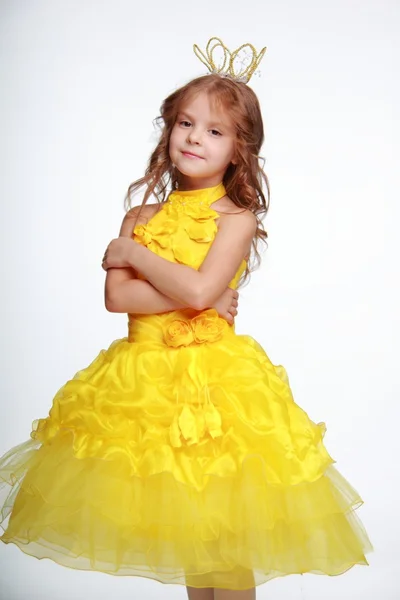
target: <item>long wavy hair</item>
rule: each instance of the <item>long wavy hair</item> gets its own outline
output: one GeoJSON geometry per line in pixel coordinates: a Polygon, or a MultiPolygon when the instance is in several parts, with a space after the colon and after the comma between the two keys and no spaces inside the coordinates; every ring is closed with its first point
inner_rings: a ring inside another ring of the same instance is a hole
{"type": "Polygon", "coordinates": [[[199,92],[206,92],[215,107],[228,113],[236,130],[236,164],[230,164],[225,173],[223,180],[227,195],[236,206],[253,211],[257,220],[257,228],[252,243],[250,258],[240,283],[244,282],[252,271],[259,266],[261,258],[258,249],[258,241],[266,242],[267,235],[262,222],[268,210],[270,201],[270,188],[268,178],[263,169],[265,161],[259,154],[264,138],[264,129],[259,102],[255,93],[247,84],[216,74],[209,74],[195,79],[175,91],[164,100],[160,109],[160,115],[154,120],[161,130],[159,142],[151,155],[143,177],[131,183],[124,199],[125,211],[132,209],[132,196],[143,186],[147,186],[142,201],[143,207],[152,195],[160,203],[165,202],[170,192],[178,188],[179,173],[172,163],[169,153],[169,144],[171,133],[181,107],[199,92]],[[263,194],[265,186],[267,196],[263,194]]]}

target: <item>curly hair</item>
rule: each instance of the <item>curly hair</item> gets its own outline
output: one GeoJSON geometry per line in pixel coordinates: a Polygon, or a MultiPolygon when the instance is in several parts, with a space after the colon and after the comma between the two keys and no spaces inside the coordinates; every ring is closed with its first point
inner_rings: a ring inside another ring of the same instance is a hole
{"type": "Polygon", "coordinates": [[[141,206],[147,203],[150,196],[154,196],[159,203],[166,201],[169,193],[178,187],[178,175],[169,156],[169,144],[171,133],[181,107],[195,95],[204,91],[216,108],[224,110],[229,114],[236,132],[235,148],[237,164],[229,164],[222,180],[228,196],[236,206],[252,211],[256,215],[257,227],[252,243],[251,258],[255,259],[250,268],[248,260],[245,272],[241,279],[241,285],[260,263],[260,255],[257,246],[259,239],[265,243],[268,235],[264,228],[262,221],[268,211],[270,199],[270,188],[268,178],[260,163],[264,164],[264,160],[259,154],[264,138],[264,129],[259,101],[253,90],[244,83],[216,74],[208,74],[192,80],[169,95],[162,103],[159,116],[154,121],[161,129],[161,135],[157,145],[150,157],[144,176],[130,184],[123,203],[127,212],[132,207],[131,196],[143,186],[147,186],[141,206]],[[264,184],[267,191],[267,198],[263,192],[264,184]]]}

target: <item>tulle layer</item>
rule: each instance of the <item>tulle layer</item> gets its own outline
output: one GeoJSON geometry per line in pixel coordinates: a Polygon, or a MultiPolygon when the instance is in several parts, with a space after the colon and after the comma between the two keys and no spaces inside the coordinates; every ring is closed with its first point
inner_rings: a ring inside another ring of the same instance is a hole
{"type": "Polygon", "coordinates": [[[323,423],[315,424],[293,400],[284,367],[273,365],[257,342],[250,337],[233,335],[216,343],[178,348],[167,352],[156,342],[134,344],[125,339],[115,341],[56,393],[48,418],[34,421],[31,439],[10,450],[0,461],[3,543],[15,543],[25,552],[39,558],[49,558],[68,567],[97,570],[111,574],[145,576],[165,583],[244,590],[280,575],[309,572],[336,576],[356,564],[368,564],[365,554],[373,549],[363,526],[354,511],[363,501],[351,485],[336,470],[322,440],[326,428],[323,423]]]}

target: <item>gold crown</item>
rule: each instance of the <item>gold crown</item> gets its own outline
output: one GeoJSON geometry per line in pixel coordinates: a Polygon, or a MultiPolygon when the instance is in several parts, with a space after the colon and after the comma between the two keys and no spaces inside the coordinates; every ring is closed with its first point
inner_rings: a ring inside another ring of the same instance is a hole
{"type": "Polygon", "coordinates": [[[208,42],[206,48],[206,54],[199,48],[197,44],[193,44],[193,49],[196,55],[205,66],[213,73],[217,73],[222,76],[229,77],[237,81],[247,83],[253,75],[265,53],[267,48],[265,47],[258,53],[252,44],[248,43],[243,44],[238,48],[232,52],[228,49],[220,39],[216,37],[212,37],[208,42]],[[218,67],[212,56],[217,48],[222,49],[223,59],[222,63],[218,67]],[[244,61],[239,59],[239,53],[243,50],[250,50],[250,63],[244,66],[244,61]],[[236,71],[235,61],[240,62],[240,68],[236,71]]]}

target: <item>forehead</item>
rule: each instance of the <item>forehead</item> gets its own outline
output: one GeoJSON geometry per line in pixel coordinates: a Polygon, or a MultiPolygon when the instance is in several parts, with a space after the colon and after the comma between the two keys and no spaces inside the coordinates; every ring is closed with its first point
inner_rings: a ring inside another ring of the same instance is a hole
{"type": "Polygon", "coordinates": [[[203,91],[191,94],[182,101],[179,107],[179,113],[186,112],[195,117],[211,121],[217,121],[229,127],[233,126],[232,119],[228,111],[216,94],[209,94],[203,91]]]}

